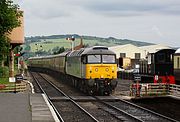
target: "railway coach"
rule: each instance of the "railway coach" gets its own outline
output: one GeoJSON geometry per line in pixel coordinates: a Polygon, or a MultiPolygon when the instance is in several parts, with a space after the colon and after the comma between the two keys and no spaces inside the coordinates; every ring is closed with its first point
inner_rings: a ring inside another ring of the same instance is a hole
{"type": "Polygon", "coordinates": [[[174,74],[176,82],[176,84],[180,85],[180,48],[178,49],[177,49],[174,55],[174,74]]]}
{"type": "Polygon", "coordinates": [[[107,47],[103,46],[95,46],[93,47],[87,48],[83,48],[79,50],[76,50],[62,53],[62,54],[51,56],[41,57],[37,57],[29,58],[29,65],[30,69],[37,69],[35,70],[41,69],[52,70],[58,72],[62,77],[66,77],[66,80],[70,81],[72,85],[76,87],[79,89],[84,92],[86,92],[89,94],[108,95],[112,93],[117,85],[117,69],[116,56],[114,52],[110,51],[107,47]]]}

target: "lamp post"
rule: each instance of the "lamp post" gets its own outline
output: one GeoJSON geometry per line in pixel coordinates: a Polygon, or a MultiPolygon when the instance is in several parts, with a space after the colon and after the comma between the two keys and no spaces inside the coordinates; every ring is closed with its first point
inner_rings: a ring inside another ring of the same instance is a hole
{"type": "Polygon", "coordinates": [[[73,52],[74,48],[74,44],[75,46],[74,40],[75,42],[75,37],[73,36],[70,38],[66,38],[66,40],[71,40],[71,49],[73,52]]]}
{"type": "Polygon", "coordinates": [[[36,42],[35,46],[36,44],[36,57],[38,57],[38,44],[36,42]]]}
{"type": "Polygon", "coordinates": [[[74,49],[75,41],[74,43],[75,39],[73,35],[71,39],[72,41],[72,52],[74,49]]]}
{"type": "Polygon", "coordinates": [[[40,48],[41,57],[43,53],[43,46],[41,44],[40,46],[41,50],[40,48]]]}

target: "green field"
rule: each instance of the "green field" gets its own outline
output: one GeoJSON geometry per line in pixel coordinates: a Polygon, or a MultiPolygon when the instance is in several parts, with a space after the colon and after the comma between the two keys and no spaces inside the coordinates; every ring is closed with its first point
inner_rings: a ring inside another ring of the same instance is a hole
{"type": "MultiPolygon", "coordinates": [[[[45,40],[46,41],[42,40],[39,42],[32,43],[30,44],[31,48],[31,52],[35,52],[39,50],[43,50],[46,51],[51,50],[55,47],[59,46],[60,47],[69,48],[69,49],[71,48],[71,44],[72,44],[70,40],[62,39],[47,39],[45,40]]],[[[113,46],[116,44],[104,42],[103,41],[93,40],[83,40],[83,44],[87,45],[88,44],[89,46],[98,45],[109,46],[113,46]]],[[[80,39],[76,39],[75,42],[75,46],[79,45],[80,43],[80,39]]]]}

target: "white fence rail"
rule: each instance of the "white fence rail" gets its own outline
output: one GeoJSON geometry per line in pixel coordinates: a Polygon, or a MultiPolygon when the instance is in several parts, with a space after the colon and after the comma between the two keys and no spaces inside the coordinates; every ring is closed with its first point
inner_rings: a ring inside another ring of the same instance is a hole
{"type": "Polygon", "coordinates": [[[169,94],[173,96],[178,97],[180,98],[180,85],[172,84],[170,84],[169,87],[169,94]]]}

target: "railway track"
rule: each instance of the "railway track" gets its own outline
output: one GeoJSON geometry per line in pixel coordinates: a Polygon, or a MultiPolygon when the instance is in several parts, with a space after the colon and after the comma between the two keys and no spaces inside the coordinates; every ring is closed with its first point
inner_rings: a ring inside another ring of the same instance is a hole
{"type": "Polygon", "coordinates": [[[141,122],[146,122],[155,121],[160,122],[158,121],[167,122],[177,122],[176,120],[166,117],[162,115],[149,110],[136,105],[126,101],[122,100],[115,101],[111,102],[104,101],[98,97],[94,97],[95,100],[84,101],[78,100],[75,101],[72,97],[67,95],[58,88],[52,83],[45,78],[44,79],[41,75],[37,75],[36,81],[38,79],[39,83],[38,83],[44,90],[45,93],[52,102],[52,103],[57,110],[56,110],[60,116],[61,115],[64,120],[62,121],[97,121],[97,122],[106,120],[107,121],[114,121],[121,122],[128,121],[126,122],[132,121],[132,122],[136,121],[141,122]]]}
{"type": "Polygon", "coordinates": [[[37,83],[40,88],[47,97],[49,100],[51,104],[55,110],[57,115],[61,122],[68,121],[68,122],[73,121],[87,121],[88,119],[88,122],[98,122],[98,120],[89,113],[78,104],[72,99],[64,93],[53,84],[46,79],[41,76],[41,75],[33,73],[34,79],[37,83]],[[60,97],[60,96],[63,97],[63,96],[67,98],[65,99],[68,99],[68,101],[54,101],[56,102],[51,101],[51,98],[60,97]]]}
{"type": "Polygon", "coordinates": [[[142,122],[153,122],[151,121],[156,122],[180,122],[178,121],[173,119],[165,116],[163,115],[150,110],[137,105],[127,101],[119,99],[119,101],[115,102],[106,102],[100,101],[104,104],[119,111],[123,111],[121,112],[126,113],[131,117],[141,121],[142,122]]]}

